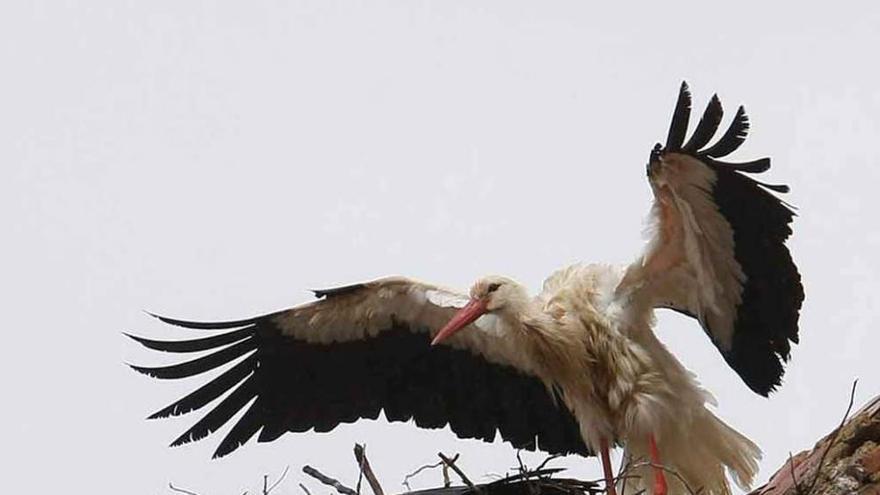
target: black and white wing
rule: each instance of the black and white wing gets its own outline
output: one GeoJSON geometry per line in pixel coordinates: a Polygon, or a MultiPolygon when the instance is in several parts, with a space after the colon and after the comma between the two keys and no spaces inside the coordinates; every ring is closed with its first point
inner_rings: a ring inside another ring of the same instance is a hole
{"type": "Polygon", "coordinates": [[[361,418],[376,419],[383,410],[388,421],[413,421],[422,428],[441,428],[448,424],[459,437],[492,441],[497,433],[516,448],[539,449],[552,453],[590,455],[572,415],[563,405],[558,405],[543,382],[535,376],[529,364],[504,337],[504,323],[489,314],[474,322],[470,331],[460,332],[438,346],[430,347],[431,337],[469,300],[463,294],[397,277],[317,292],[317,296],[323,299],[264,316],[236,321],[205,323],[158,317],[164,322],[195,331],[209,331],[211,336],[179,341],[159,341],[131,336],[149,349],[175,353],[207,352],[203,356],[174,365],[158,367],[133,366],[135,370],[160,379],[179,379],[226,367],[223,372],[188,395],[151,415],[150,419],[179,415],[206,408],[207,413],[171,444],[178,445],[203,438],[225,425],[239,410],[247,409],[219,444],[214,457],[226,455],[259,433],[258,442],[270,442],[286,432],[326,431],[361,418]]]}
{"type": "Polygon", "coordinates": [[[685,142],[692,100],[687,85],[682,83],[665,147],[657,144],[649,156],[648,176],[655,198],[652,212],[653,232],[645,253],[629,268],[617,292],[635,302],[679,311],[697,319],[729,364],[753,391],[766,396],[781,383],[784,362],[789,358],[791,342],[798,343],[798,317],[804,295],[799,273],[784,242],[791,233],[792,209],[773,193],[787,193],[788,187],[762,183],[748,176],[769,170],[769,157],[745,163],[729,163],[720,160],[740,147],[747,134],[750,124],[743,108],[739,107],[727,131],[713,144],[709,145],[722,119],[722,108],[717,96],[713,96],[689,140],[685,142]]]}

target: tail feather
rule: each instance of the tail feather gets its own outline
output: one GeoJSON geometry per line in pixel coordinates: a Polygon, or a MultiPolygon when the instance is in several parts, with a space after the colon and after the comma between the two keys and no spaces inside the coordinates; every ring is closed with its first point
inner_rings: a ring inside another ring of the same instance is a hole
{"type": "MultiPolygon", "coordinates": [[[[725,471],[739,488],[747,491],[753,482],[758,470],[758,461],[761,457],[760,449],[747,438],[726,424],[709,411],[704,409],[685,425],[678,423],[662,432],[658,442],[661,463],[667,472],[668,495],[686,495],[690,493],[701,493],[705,495],[726,495],[731,493],[725,471]]],[[[627,441],[625,457],[629,463],[626,482],[621,481],[621,493],[634,494],[642,490],[651,493],[653,476],[652,468],[649,461],[647,441],[641,441],[627,441]]]]}

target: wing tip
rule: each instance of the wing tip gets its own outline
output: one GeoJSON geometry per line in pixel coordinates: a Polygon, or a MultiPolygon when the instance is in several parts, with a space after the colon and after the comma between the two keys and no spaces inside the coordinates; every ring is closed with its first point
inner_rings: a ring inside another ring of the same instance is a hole
{"type": "Polygon", "coordinates": [[[147,420],[151,420],[162,419],[175,416],[175,415],[165,410],[169,409],[167,407],[152,413],[145,418],[147,420]]]}
{"type": "Polygon", "coordinates": [[[222,441],[212,454],[211,460],[222,458],[230,454],[246,443],[246,441],[242,442],[236,441],[227,441],[228,437],[222,441]]]}
{"type": "MultiPolygon", "coordinates": [[[[665,146],[651,152],[651,159],[666,152],[674,152],[688,154],[714,167],[720,166],[734,171],[752,174],[760,174],[770,169],[770,158],[766,157],[742,163],[732,163],[719,160],[737,150],[745,141],[748,136],[751,124],[744,105],[739,105],[736,112],[727,129],[714,144],[706,146],[716,133],[723,115],[723,110],[717,93],[713,94],[701,119],[690,139],[684,145],[691,100],[690,90],[686,80],[682,82],[665,146]]],[[[767,184],[762,182],[755,181],[760,187],[776,193],[785,194],[790,192],[790,187],[786,185],[767,184]]]]}
{"type": "Polygon", "coordinates": [[[178,319],[160,315],[149,311],[143,310],[145,314],[170,325],[189,329],[206,330],[220,330],[237,328],[252,325],[261,319],[271,315],[272,314],[238,320],[216,321],[195,321],[178,319]]]}
{"type": "Polygon", "coordinates": [[[123,332],[119,332],[124,336],[127,337],[142,345],[146,345],[142,342],[149,340],[151,340],[144,337],[142,337],[129,332],[121,331],[123,332]]]}
{"type": "Polygon", "coordinates": [[[676,151],[680,150],[684,142],[686,136],[691,109],[692,100],[690,91],[686,81],[682,81],[669,129],[666,142],[665,149],[669,151],[676,151]]]}
{"type": "Polygon", "coordinates": [[[690,89],[688,84],[686,80],[682,80],[679,91],[681,95],[681,93],[686,93],[690,96],[690,89]]]}
{"type": "Polygon", "coordinates": [[[317,299],[328,298],[336,296],[343,295],[355,292],[368,287],[367,283],[356,283],[358,284],[353,284],[325,289],[311,289],[310,292],[312,292],[317,299]]]}
{"type": "Polygon", "coordinates": [[[198,441],[204,438],[207,434],[200,436],[195,435],[190,429],[181,435],[169,444],[169,447],[174,448],[198,441]]]}
{"type": "Polygon", "coordinates": [[[154,372],[154,368],[135,365],[130,363],[123,363],[127,366],[136,372],[153,378],[157,378],[154,372]]]}

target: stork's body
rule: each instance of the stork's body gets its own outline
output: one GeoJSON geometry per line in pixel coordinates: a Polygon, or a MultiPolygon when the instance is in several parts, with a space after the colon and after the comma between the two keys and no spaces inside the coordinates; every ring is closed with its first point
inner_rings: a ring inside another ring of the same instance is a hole
{"type": "MultiPolygon", "coordinates": [[[[707,493],[727,493],[726,467],[740,486],[749,486],[756,472],[760,451],[756,445],[726,425],[704,407],[712,398],[656,337],[652,329],[654,315],[651,306],[628,303],[626,290],[621,290],[628,268],[596,264],[587,265],[577,264],[559,270],[546,280],[542,291],[534,298],[527,297],[524,288],[504,278],[487,277],[477,282],[471,290],[471,300],[499,298],[503,301],[494,313],[500,320],[495,329],[522,354],[522,359],[537,367],[534,371],[550,390],[555,390],[576,419],[582,436],[592,450],[606,455],[609,444],[625,445],[629,467],[625,493],[637,493],[641,488],[659,490],[651,482],[669,483],[672,493],[687,493],[681,482],[701,488],[707,493]],[[653,462],[679,473],[681,478],[663,476],[662,472],[650,467],[653,462]],[[487,293],[487,288],[494,284],[501,285],[495,293],[487,293]]],[[[606,476],[610,469],[606,456],[606,476]]]]}
{"type": "Polygon", "coordinates": [[[738,165],[717,161],[741,145],[749,125],[741,107],[720,140],[703,150],[721,123],[721,105],[714,96],[689,141],[685,143],[691,97],[683,84],[665,147],[656,146],[650,156],[648,174],[655,198],[651,216],[652,234],[646,250],[628,266],[574,265],[552,274],[535,297],[511,279],[493,276],[480,278],[467,294],[398,276],[317,292],[319,300],[260,317],[235,321],[206,323],[160,318],[165,322],[196,330],[221,331],[213,336],[180,341],[160,341],[133,337],[148,348],[177,353],[215,351],[208,355],[170,366],[135,369],[158,378],[177,379],[228,366],[223,373],[151,417],[177,416],[212,404],[210,412],[172,443],[176,445],[203,438],[245,410],[221,442],[215,455],[227,455],[259,432],[259,441],[272,441],[287,431],[328,431],[340,423],[384,415],[389,421],[413,421],[420,427],[449,427],[461,437],[493,441],[497,434],[517,448],[537,448],[551,453],[589,455],[600,451],[610,493],[614,493],[608,446],[623,445],[632,468],[617,486],[630,494],[643,487],[656,494],[687,494],[682,482],[708,495],[728,493],[725,468],[742,487],[750,484],[757,469],[758,447],[715,417],[705,406],[712,398],[653,334],[654,309],[669,308],[695,318],[729,364],[755,392],[766,395],[779,385],[792,342],[797,342],[797,321],[803,294],[800,278],[785,245],[793,212],[773,194],[787,189],[760,183],[742,174],[764,172],[769,166],[768,158],[738,165]],[[678,475],[665,477],[661,464],[678,475]]]}

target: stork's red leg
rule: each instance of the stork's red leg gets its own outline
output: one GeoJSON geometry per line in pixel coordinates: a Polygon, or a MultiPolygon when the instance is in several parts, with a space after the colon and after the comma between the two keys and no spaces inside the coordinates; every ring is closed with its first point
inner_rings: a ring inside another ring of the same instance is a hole
{"type": "Polygon", "coordinates": [[[653,434],[649,434],[648,438],[650,454],[654,472],[654,486],[653,495],[667,495],[667,484],[664,471],[661,467],[660,457],[655,438],[653,434]]]}
{"type": "Polygon", "coordinates": [[[614,480],[613,472],[610,459],[608,439],[600,439],[600,453],[604,472],[606,491],[607,495],[617,495],[614,480]]]}

